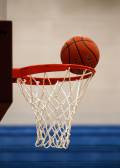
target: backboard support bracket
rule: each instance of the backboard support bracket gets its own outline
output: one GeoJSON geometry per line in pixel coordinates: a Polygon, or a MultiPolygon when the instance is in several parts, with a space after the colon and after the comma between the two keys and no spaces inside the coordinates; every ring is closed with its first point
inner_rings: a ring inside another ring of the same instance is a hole
{"type": "Polygon", "coordinates": [[[12,102],[12,22],[10,21],[2,21],[4,20],[0,21],[0,122],[8,109],[12,102]]]}

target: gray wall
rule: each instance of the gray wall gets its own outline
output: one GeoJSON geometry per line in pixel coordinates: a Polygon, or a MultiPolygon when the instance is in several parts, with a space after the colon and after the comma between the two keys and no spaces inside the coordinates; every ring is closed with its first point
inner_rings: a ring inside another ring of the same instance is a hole
{"type": "Polygon", "coordinates": [[[0,0],[0,20],[5,20],[7,17],[7,0],[0,0]]]}
{"type": "MultiPolygon", "coordinates": [[[[88,36],[95,40],[98,45],[100,49],[101,56],[100,61],[96,69],[97,72],[94,78],[90,84],[88,89],[86,95],[81,103],[79,108],[74,119],[74,123],[85,124],[120,124],[120,76],[119,72],[120,62],[120,33],[119,35],[120,27],[120,1],[113,0],[8,0],[7,7],[7,18],[13,21],[13,63],[14,67],[18,67],[35,64],[54,63],[60,63],[59,53],[64,41],[75,35],[79,35],[88,36]]],[[[17,86],[14,85],[14,101],[3,120],[2,119],[2,124],[29,124],[34,123],[34,116],[32,111],[28,104],[25,101],[19,91],[17,86]]]]}

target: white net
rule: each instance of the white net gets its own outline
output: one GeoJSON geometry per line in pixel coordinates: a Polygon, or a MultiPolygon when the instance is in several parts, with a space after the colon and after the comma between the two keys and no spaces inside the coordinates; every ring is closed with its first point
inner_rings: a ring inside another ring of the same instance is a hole
{"type": "Polygon", "coordinates": [[[23,95],[28,103],[31,105],[35,116],[37,135],[36,144],[35,142],[36,147],[43,147],[47,148],[49,147],[64,148],[68,148],[70,141],[70,134],[72,121],[77,108],[84,94],[89,82],[90,81],[92,77],[92,72],[89,78],[85,79],[83,79],[86,72],[86,70],[84,70],[80,80],[70,81],[71,74],[72,75],[73,75],[69,70],[65,70],[67,71],[64,71],[64,76],[65,76],[63,81],[57,81],[56,84],[52,85],[49,77],[49,73],[44,73],[44,78],[47,78],[49,82],[49,85],[44,85],[44,80],[42,85],[39,84],[39,80],[38,82],[35,77],[31,75],[29,76],[31,83],[32,84],[27,85],[25,79],[19,78],[18,77],[17,82],[23,95]],[[69,78],[69,81],[65,81],[65,78],[69,78]],[[34,80],[34,86],[32,83],[34,80]]]}

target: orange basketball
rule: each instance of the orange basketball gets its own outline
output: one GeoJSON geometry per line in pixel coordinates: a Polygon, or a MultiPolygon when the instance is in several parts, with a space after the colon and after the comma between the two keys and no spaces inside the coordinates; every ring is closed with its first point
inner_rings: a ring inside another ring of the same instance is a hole
{"type": "MultiPolygon", "coordinates": [[[[86,37],[74,36],[76,37],[72,37],[70,40],[66,41],[61,50],[61,60],[63,64],[78,64],[88,66],[94,68],[95,68],[98,63],[100,55],[99,50],[95,42],[91,39],[87,37],[86,37]]],[[[78,74],[82,73],[79,71],[81,70],[71,70],[71,72],[78,74]]]]}

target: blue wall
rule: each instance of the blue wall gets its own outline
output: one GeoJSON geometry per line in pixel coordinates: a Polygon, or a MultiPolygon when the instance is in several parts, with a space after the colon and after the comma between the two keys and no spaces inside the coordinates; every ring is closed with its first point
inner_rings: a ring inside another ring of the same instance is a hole
{"type": "Polygon", "coordinates": [[[71,142],[69,148],[66,150],[56,149],[48,148],[50,149],[36,148],[34,145],[35,140],[35,136],[36,131],[34,126],[1,126],[0,129],[0,168],[8,168],[6,167],[13,168],[35,168],[39,167],[39,168],[43,167],[58,168],[60,167],[65,168],[69,167],[70,168],[74,167],[93,168],[101,168],[105,167],[114,168],[120,168],[120,126],[76,126],[72,127],[71,136],[71,142]]]}

